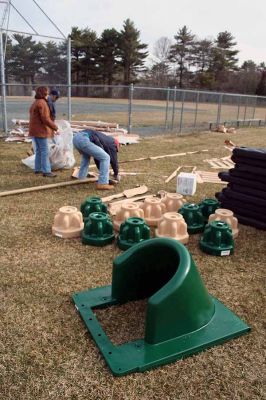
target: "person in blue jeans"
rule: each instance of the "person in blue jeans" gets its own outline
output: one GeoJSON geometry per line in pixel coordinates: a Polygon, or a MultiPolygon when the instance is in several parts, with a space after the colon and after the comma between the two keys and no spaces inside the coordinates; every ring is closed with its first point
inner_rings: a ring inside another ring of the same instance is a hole
{"type": "Polygon", "coordinates": [[[80,131],[74,135],[73,142],[74,145],[81,155],[81,162],[78,177],[78,179],[83,179],[87,177],[90,157],[92,157],[99,162],[99,175],[98,182],[96,186],[97,190],[111,190],[115,187],[109,184],[109,177],[110,157],[102,148],[94,144],[90,139],[90,131],[80,131]]]}
{"type": "Polygon", "coordinates": [[[57,125],[52,120],[50,116],[50,111],[47,103],[48,93],[48,87],[42,86],[36,89],[35,101],[30,108],[29,135],[32,139],[34,144],[35,150],[35,174],[41,174],[45,177],[49,177],[53,178],[57,175],[51,172],[51,166],[49,158],[48,138],[52,138],[58,129],[57,125]]]}

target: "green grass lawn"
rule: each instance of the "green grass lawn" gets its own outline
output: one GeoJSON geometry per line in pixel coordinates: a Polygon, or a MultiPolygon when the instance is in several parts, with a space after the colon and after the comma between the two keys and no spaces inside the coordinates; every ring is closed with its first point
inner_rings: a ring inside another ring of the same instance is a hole
{"type": "MultiPolygon", "coordinates": [[[[132,400],[249,399],[265,399],[264,340],[265,336],[265,285],[266,233],[247,226],[239,225],[240,232],[235,244],[235,254],[229,257],[213,257],[202,253],[198,247],[199,235],[192,235],[187,246],[210,293],[221,301],[253,328],[249,334],[180,361],[142,373],[137,373],[120,378],[113,377],[87,331],[71,300],[71,295],[76,292],[111,283],[112,261],[121,251],[114,245],[98,248],[82,245],[79,239],[65,240],[52,236],[51,231],[54,216],[59,207],[66,205],[79,206],[86,196],[108,194],[95,191],[95,184],[85,184],[0,198],[1,209],[0,232],[1,245],[0,262],[1,301],[0,360],[0,398],[4,400],[65,400],[132,400]]],[[[143,175],[125,177],[112,193],[131,188],[138,184],[147,184],[150,194],[162,189],[173,193],[176,188],[175,178],[166,185],[163,180],[180,165],[197,166],[198,169],[211,170],[204,159],[229,155],[229,151],[223,147],[225,138],[229,138],[238,145],[254,147],[265,147],[266,128],[240,130],[232,136],[208,132],[189,136],[159,137],[142,140],[139,145],[122,146],[119,155],[119,160],[206,149],[210,152],[186,156],[121,164],[121,170],[143,172],[143,175]]],[[[11,143],[0,141],[0,186],[2,191],[52,183],[41,176],[36,176],[20,162],[30,145],[11,143]]],[[[112,310],[101,310],[99,317],[110,337],[115,343],[129,340],[133,336],[143,335],[145,304],[134,303],[112,310]]],[[[225,185],[217,184],[199,184],[195,195],[187,200],[197,202],[207,197],[211,197],[225,185]]],[[[70,180],[71,170],[59,172],[53,183],[70,180]]],[[[191,171],[193,167],[186,167],[183,171],[191,171]]]]}

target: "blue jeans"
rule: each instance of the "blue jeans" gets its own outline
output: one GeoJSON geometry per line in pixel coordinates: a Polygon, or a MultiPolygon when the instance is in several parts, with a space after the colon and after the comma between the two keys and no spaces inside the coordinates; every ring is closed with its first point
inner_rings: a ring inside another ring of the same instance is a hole
{"type": "Polygon", "coordinates": [[[90,160],[90,157],[92,157],[99,161],[100,165],[98,183],[101,184],[109,184],[109,177],[110,157],[102,148],[98,146],[91,142],[89,138],[88,133],[80,132],[75,134],[73,139],[73,143],[75,147],[80,153],[82,157],[81,160],[80,168],[78,176],[79,179],[83,179],[87,177],[89,164],[90,160]]]}
{"type": "Polygon", "coordinates": [[[33,146],[35,151],[35,171],[37,172],[50,173],[51,171],[51,165],[49,159],[49,154],[48,139],[46,138],[32,137],[33,142],[33,146]]]}

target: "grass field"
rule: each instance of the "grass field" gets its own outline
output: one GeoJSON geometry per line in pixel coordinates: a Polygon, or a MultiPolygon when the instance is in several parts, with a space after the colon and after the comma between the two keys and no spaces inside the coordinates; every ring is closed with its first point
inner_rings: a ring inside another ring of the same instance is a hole
{"type": "MultiPolygon", "coordinates": [[[[51,235],[51,228],[56,211],[63,205],[79,206],[86,196],[104,194],[95,191],[95,184],[80,185],[1,198],[0,203],[1,214],[0,227],[1,251],[0,255],[1,309],[0,351],[0,398],[4,400],[150,400],[215,400],[258,400],[266,398],[265,380],[265,286],[266,232],[240,225],[240,233],[236,241],[235,254],[229,257],[213,257],[202,253],[198,248],[199,235],[191,235],[188,247],[210,293],[221,301],[247,323],[252,329],[249,334],[193,356],[144,373],[137,373],[119,378],[113,377],[76,311],[71,299],[72,293],[111,283],[112,259],[121,252],[115,245],[99,248],[83,246],[79,240],[63,240],[51,235]]],[[[120,160],[205,149],[209,149],[209,153],[201,153],[184,157],[170,158],[121,164],[123,170],[144,172],[144,175],[123,178],[115,193],[142,183],[147,184],[151,193],[156,193],[159,189],[175,192],[175,179],[165,185],[164,180],[178,165],[196,166],[200,169],[210,169],[203,159],[228,155],[229,151],[224,148],[223,143],[227,135],[207,132],[190,136],[149,138],[142,140],[139,145],[122,146],[119,156],[120,160]]],[[[20,163],[30,145],[1,142],[0,147],[0,183],[1,191],[45,184],[45,178],[37,176],[20,163]]],[[[118,308],[99,311],[99,317],[113,342],[118,343],[143,335],[145,304],[135,303],[118,308]]],[[[266,129],[242,129],[229,138],[237,144],[255,147],[265,147],[266,129]]],[[[201,184],[191,201],[196,202],[206,197],[212,197],[223,186],[219,184],[201,184]]],[[[69,180],[70,171],[61,171],[54,182],[69,180]]]]}

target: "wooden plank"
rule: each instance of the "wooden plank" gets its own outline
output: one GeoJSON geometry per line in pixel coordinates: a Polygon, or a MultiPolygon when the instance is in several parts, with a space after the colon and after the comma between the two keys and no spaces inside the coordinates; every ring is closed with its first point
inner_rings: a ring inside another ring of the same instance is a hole
{"type": "Polygon", "coordinates": [[[168,154],[157,156],[152,156],[140,158],[128,160],[120,161],[119,164],[124,163],[139,161],[148,160],[154,160],[166,158],[171,157],[184,156],[190,154],[196,154],[210,151],[207,149],[203,149],[205,150],[200,150],[191,152],[181,153],[168,154]]]}
{"type": "Polygon", "coordinates": [[[104,197],[102,199],[103,202],[109,202],[114,199],[124,197],[124,196],[128,198],[134,197],[136,195],[140,195],[145,193],[148,191],[148,187],[145,185],[143,185],[138,187],[126,190],[123,191],[123,192],[115,194],[110,196],[104,197]]]}
{"type": "Polygon", "coordinates": [[[213,183],[228,184],[225,182],[221,181],[219,177],[218,178],[218,173],[214,172],[204,171],[197,171],[196,173],[200,178],[203,181],[198,183],[213,183]]]}
{"type": "Polygon", "coordinates": [[[134,202],[136,201],[145,199],[151,197],[155,197],[155,195],[151,194],[149,195],[142,195],[130,198],[128,198],[121,200],[116,201],[109,203],[109,207],[112,207],[113,205],[117,205],[130,202],[134,202]]]}
{"type": "Polygon", "coordinates": [[[154,160],[164,158],[173,157],[180,156],[184,156],[188,154],[186,153],[177,153],[173,154],[168,154],[159,156],[149,157],[150,160],[154,160]]]}
{"type": "Polygon", "coordinates": [[[138,196],[133,198],[116,201],[112,203],[109,203],[108,208],[109,213],[114,216],[121,207],[124,204],[133,202],[139,204],[139,200],[144,200],[147,198],[154,197],[154,195],[144,195],[142,196],[138,196]]]}
{"type": "Polygon", "coordinates": [[[165,181],[165,183],[167,183],[171,181],[177,174],[177,173],[182,167],[183,166],[179,166],[179,167],[175,169],[171,175],[169,175],[165,181]]]}
{"type": "Polygon", "coordinates": [[[70,181],[51,184],[26,188],[8,191],[0,192],[0,197],[25,193],[36,191],[52,189],[61,187],[74,185],[88,183],[92,183],[97,181],[97,178],[86,178],[88,179],[70,181]]]}

